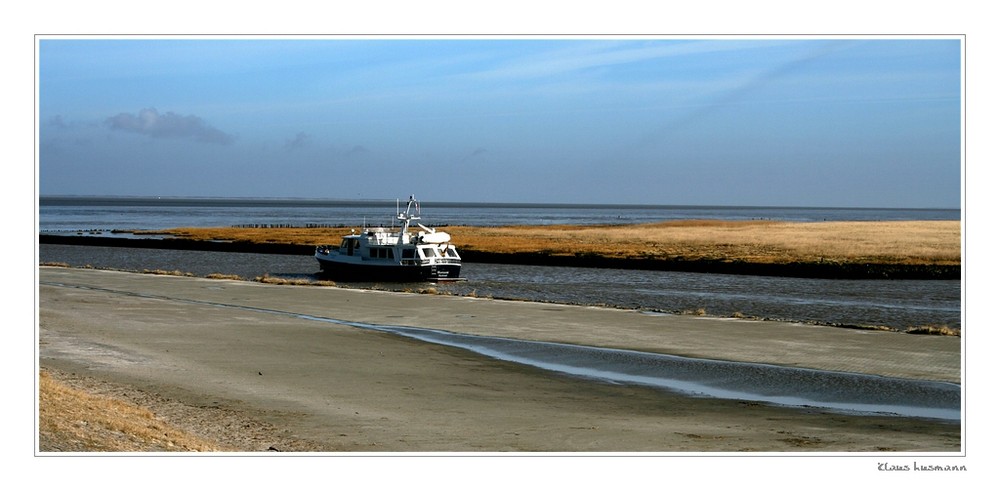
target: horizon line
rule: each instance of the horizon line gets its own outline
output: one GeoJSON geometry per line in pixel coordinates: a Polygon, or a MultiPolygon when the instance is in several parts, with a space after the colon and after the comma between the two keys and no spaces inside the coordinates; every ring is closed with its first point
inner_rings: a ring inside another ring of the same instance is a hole
{"type": "MultiPolygon", "coordinates": [[[[174,204],[256,202],[282,206],[299,205],[307,205],[316,206],[330,204],[345,206],[360,206],[395,202],[398,198],[326,198],[304,197],[236,197],[214,196],[153,196],[131,195],[36,195],[38,205],[47,204],[58,204],[51,202],[94,201],[104,200],[116,202],[136,201],[145,204],[153,204],[158,202],[165,205],[174,204]]],[[[461,207],[487,207],[492,206],[514,208],[585,208],[589,207],[608,208],[706,208],[716,209],[739,208],[796,209],[861,209],[884,210],[938,210],[961,211],[962,207],[948,207],[932,206],[918,207],[896,206],[830,206],[808,205],[714,205],[625,203],[513,202],[485,201],[460,201],[430,200],[421,202],[426,205],[461,207]]]]}

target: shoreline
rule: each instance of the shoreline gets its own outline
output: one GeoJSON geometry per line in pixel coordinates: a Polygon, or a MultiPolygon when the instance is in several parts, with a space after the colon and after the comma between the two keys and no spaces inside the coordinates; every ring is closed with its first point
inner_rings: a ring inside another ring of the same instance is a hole
{"type": "MultiPolygon", "coordinates": [[[[498,253],[475,250],[461,250],[463,260],[470,262],[535,266],[560,266],[727,274],[832,279],[883,279],[954,280],[961,279],[962,265],[859,263],[821,261],[781,263],[771,263],[710,259],[609,257],[597,254],[560,254],[548,252],[522,252],[498,253]]],[[[76,235],[38,234],[38,243],[49,244],[231,252],[296,255],[313,255],[315,245],[285,243],[268,243],[243,240],[217,241],[176,237],[159,239],[144,239],[85,235],[81,232],[76,235]]]]}
{"type": "Polygon", "coordinates": [[[327,451],[529,451],[739,451],[956,452],[962,447],[960,424],[900,417],[846,415],[799,408],[675,395],[648,388],[585,381],[388,334],[347,327],[324,327],[290,314],[339,317],[367,323],[402,323],[476,334],[638,348],[687,355],[873,373],[884,375],[957,381],[960,340],[877,332],[863,333],[779,323],[648,316],[606,309],[552,308],[544,304],[335,289],[264,285],[236,281],[165,277],[115,272],[41,268],[40,365],[137,387],[190,406],[244,410],[289,436],[307,437],[327,451]],[[315,377],[315,373],[337,373],[337,377],[315,377]]]}
{"type": "Polygon", "coordinates": [[[246,301],[228,302],[232,292],[247,292],[263,310],[279,315],[301,309],[300,313],[328,325],[319,318],[337,319],[334,325],[353,322],[362,324],[435,329],[471,335],[641,351],[701,359],[768,364],[906,378],[960,383],[961,371],[957,359],[941,358],[945,353],[958,354],[963,341],[957,336],[910,335],[898,330],[854,329],[793,321],[733,318],[676,314],[649,315],[648,312],[611,307],[421,293],[415,292],[251,281],[234,279],[39,265],[40,282],[64,287],[75,284],[80,289],[142,290],[156,298],[161,290],[195,308],[200,304],[242,309],[246,301]],[[51,278],[73,279],[70,283],[55,282],[51,278]],[[874,350],[886,350],[877,356],[866,356],[874,350]],[[733,342],[739,336],[750,336],[746,341],[733,342]],[[929,355],[933,361],[914,362],[929,355]]]}
{"type": "Polygon", "coordinates": [[[39,267],[48,267],[142,274],[158,276],[171,276],[236,281],[274,285],[314,287],[333,287],[351,290],[379,292],[411,293],[441,296],[467,297],[501,301],[539,303],[560,306],[606,308],[615,310],[644,312],[651,315],[668,315],[687,316],[710,319],[794,323],[806,326],[829,327],[861,331],[880,331],[916,335],[947,336],[961,337],[961,329],[929,324],[923,324],[903,328],[874,324],[855,324],[839,322],[825,322],[774,317],[749,316],[741,314],[735,315],[710,315],[696,311],[680,310],[664,310],[653,308],[639,308],[605,303],[567,302],[534,299],[512,296],[484,296],[442,293],[433,287],[416,289],[404,288],[399,289],[387,288],[377,282],[369,286],[343,285],[333,281],[320,278],[312,279],[295,279],[264,275],[252,278],[218,273],[203,275],[177,270],[160,270],[81,266],[75,266],[64,263],[40,263],[39,267]]]}

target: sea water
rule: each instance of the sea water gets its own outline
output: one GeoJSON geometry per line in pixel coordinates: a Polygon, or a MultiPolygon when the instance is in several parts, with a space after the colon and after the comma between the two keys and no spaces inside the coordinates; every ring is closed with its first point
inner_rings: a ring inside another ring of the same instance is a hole
{"type": "MultiPolygon", "coordinates": [[[[314,224],[356,227],[362,225],[390,225],[396,213],[396,202],[391,200],[340,201],[326,200],[247,199],[41,197],[39,201],[39,230],[43,232],[61,232],[85,230],[155,230],[178,227],[222,227],[261,224],[303,226],[314,224]]],[[[421,204],[424,224],[489,226],[502,225],[595,224],[627,224],[689,219],[811,221],[959,220],[962,214],[956,209],[826,208],[784,207],[725,207],[695,206],[476,203],[445,203],[427,202],[421,204]]]]}

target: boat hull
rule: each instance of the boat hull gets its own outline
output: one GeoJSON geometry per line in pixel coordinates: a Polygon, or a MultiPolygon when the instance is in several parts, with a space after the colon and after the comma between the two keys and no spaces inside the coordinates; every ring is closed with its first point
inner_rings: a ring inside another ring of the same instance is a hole
{"type": "Polygon", "coordinates": [[[349,281],[378,281],[411,282],[445,280],[460,280],[461,264],[402,265],[398,264],[369,264],[339,261],[317,256],[322,275],[334,279],[349,281]]]}

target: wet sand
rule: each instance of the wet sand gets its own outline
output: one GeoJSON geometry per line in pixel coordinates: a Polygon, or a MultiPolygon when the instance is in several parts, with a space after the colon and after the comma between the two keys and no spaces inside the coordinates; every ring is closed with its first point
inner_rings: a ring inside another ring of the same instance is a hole
{"type": "Polygon", "coordinates": [[[684,316],[653,316],[631,311],[458,297],[271,285],[237,281],[145,275],[119,272],[41,267],[39,273],[39,357],[40,365],[129,385],[192,405],[221,406],[249,412],[326,452],[814,452],[959,452],[962,428],[956,423],[898,417],[849,415],[731,400],[690,397],[651,388],[609,384],[566,376],[390,334],[311,320],[297,314],[367,323],[430,328],[473,334],[638,350],[712,359],[754,362],[950,382],[960,381],[960,342],[959,338],[684,316]]]}

